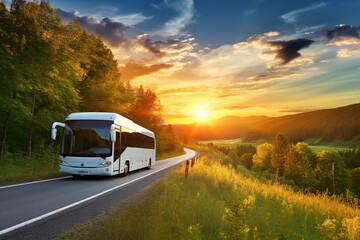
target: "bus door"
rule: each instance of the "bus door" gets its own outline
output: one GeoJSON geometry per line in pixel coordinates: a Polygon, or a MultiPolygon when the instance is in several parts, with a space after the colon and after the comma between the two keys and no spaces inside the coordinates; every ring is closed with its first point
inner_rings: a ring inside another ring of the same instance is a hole
{"type": "Polygon", "coordinates": [[[113,168],[113,172],[119,173],[120,169],[120,162],[121,144],[121,133],[120,131],[116,131],[116,141],[114,143],[114,151],[113,168]]]}

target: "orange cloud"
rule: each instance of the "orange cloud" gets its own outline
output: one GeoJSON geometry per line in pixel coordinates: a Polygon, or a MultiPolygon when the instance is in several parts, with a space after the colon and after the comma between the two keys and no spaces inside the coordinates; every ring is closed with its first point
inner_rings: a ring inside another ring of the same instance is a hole
{"type": "Polygon", "coordinates": [[[158,72],[163,69],[167,69],[173,66],[172,65],[163,63],[161,64],[145,64],[141,62],[129,61],[122,67],[120,67],[120,71],[122,74],[122,78],[121,76],[122,81],[130,81],[137,77],[152,74],[156,72],[158,72]]]}

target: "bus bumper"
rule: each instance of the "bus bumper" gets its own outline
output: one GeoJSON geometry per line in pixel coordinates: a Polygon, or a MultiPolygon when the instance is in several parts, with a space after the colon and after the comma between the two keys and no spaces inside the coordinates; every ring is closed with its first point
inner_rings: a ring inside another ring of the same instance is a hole
{"type": "Polygon", "coordinates": [[[61,165],[59,167],[59,172],[61,173],[73,175],[93,175],[112,176],[113,174],[113,172],[112,167],[86,168],[72,167],[61,165]]]}

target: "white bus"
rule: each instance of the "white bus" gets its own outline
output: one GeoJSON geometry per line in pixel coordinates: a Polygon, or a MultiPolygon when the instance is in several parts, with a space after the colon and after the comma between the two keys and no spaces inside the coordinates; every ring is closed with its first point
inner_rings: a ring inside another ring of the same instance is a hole
{"type": "Polygon", "coordinates": [[[53,141],[56,139],[57,131],[56,126],[64,127],[60,150],[59,169],[60,173],[70,174],[76,177],[83,175],[101,175],[110,176],[119,174],[126,175],[131,171],[143,168],[149,168],[155,164],[156,142],[154,133],[136,124],[130,120],[116,113],[88,112],[82,113],[72,113],[66,118],[65,123],[61,123],[57,122],[53,123],[51,133],[53,141]]]}

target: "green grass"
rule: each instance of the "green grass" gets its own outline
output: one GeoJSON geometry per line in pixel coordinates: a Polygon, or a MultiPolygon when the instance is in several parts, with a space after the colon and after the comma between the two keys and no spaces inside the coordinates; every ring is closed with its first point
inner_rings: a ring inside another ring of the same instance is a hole
{"type": "Polygon", "coordinates": [[[313,146],[322,146],[338,148],[343,148],[354,149],[359,147],[360,145],[360,135],[350,140],[344,141],[346,140],[334,140],[330,142],[329,141],[325,141],[320,138],[315,138],[306,140],[305,142],[313,146]]]}
{"type": "Polygon", "coordinates": [[[153,185],[146,196],[126,209],[114,210],[115,216],[99,219],[94,225],[94,220],[90,220],[60,235],[57,239],[182,239],[336,239],[358,239],[350,236],[360,236],[360,210],[356,205],[342,202],[336,197],[331,197],[324,195],[304,194],[292,191],[289,187],[268,181],[258,180],[255,174],[242,167],[235,169],[228,165],[229,158],[219,152],[203,147],[194,147],[197,151],[201,153],[203,157],[197,159],[187,178],[184,177],[184,166],[173,171],[153,185]]]}
{"type": "Polygon", "coordinates": [[[324,150],[331,152],[335,152],[347,150],[352,150],[352,148],[337,147],[325,146],[309,146],[314,153],[318,153],[324,150]]]}
{"type": "Polygon", "coordinates": [[[212,143],[216,145],[230,147],[234,147],[238,145],[251,145],[256,146],[265,143],[265,140],[258,140],[250,142],[245,142],[241,139],[243,138],[237,138],[235,139],[229,139],[217,140],[213,140],[199,141],[200,144],[205,144],[212,143]]]}
{"type": "Polygon", "coordinates": [[[59,172],[58,159],[59,159],[58,150],[51,146],[45,147],[40,145],[39,149],[32,154],[32,158],[30,159],[22,153],[10,154],[12,153],[5,153],[0,163],[0,185],[6,185],[23,182],[38,180],[62,176],[59,172]]]}
{"type": "MultiPolygon", "coordinates": [[[[304,142],[308,143],[310,148],[316,153],[326,150],[331,152],[335,152],[347,150],[351,150],[355,148],[360,145],[360,137],[354,139],[350,141],[343,141],[325,142],[320,139],[309,139],[304,142]]],[[[258,140],[251,142],[244,142],[241,138],[237,138],[235,139],[213,140],[199,141],[200,144],[205,144],[212,143],[219,146],[231,147],[235,147],[238,145],[250,145],[257,146],[261,144],[265,143],[265,140],[258,140]]]]}

